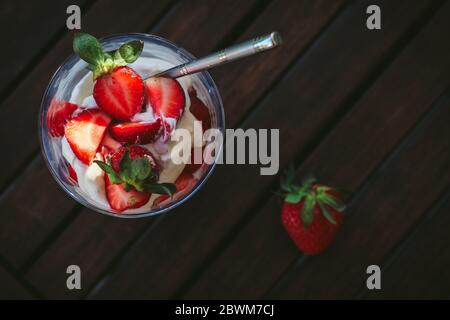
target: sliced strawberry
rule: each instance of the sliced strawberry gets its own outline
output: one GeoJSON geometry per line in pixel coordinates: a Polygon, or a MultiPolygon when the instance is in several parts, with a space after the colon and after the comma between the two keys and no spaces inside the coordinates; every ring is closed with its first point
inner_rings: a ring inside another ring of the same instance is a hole
{"type": "MultiPolygon", "coordinates": [[[[180,192],[185,191],[191,188],[195,185],[197,181],[191,173],[186,171],[183,171],[179,177],[175,180],[176,191],[175,195],[180,192]]],[[[161,196],[155,199],[153,205],[157,206],[162,202],[168,199],[170,195],[161,195],[161,196]]]]}
{"type": "Polygon", "coordinates": [[[60,100],[52,99],[51,103],[46,115],[46,119],[47,127],[51,136],[56,137],[60,137],[64,135],[64,126],[68,120],[72,117],[73,112],[78,108],[78,106],[69,102],[60,100]]]}
{"type": "Polygon", "coordinates": [[[204,103],[198,98],[195,88],[191,87],[189,89],[189,95],[191,104],[190,105],[190,111],[195,117],[198,121],[202,121],[202,125],[203,131],[205,131],[211,128],[211,117],[208,109],[204,103]]]}
{"type": "Polygon", "coordinates": [[[158,175],[160,170],[160,168],[152,153],[148,150],[140,146],[132,145],[133,146],[119,148],[119,150],[111,154],[110,160],[112,168],[117,172],[119,172],[121,168],[120,164],[124,155],[127,150],[131,159],[134,159],[145,156],[149,158],[152,171],[158,175]]]}
{"type": "Polygon", "coordinates": [[[110,135],[108,131],[105,134],[103,139],[101,143],[101,146],[107,147],[109,151],[115,151],[119,150],[122,146],[122,144],[116,140],[110,135]]]}
{"type": "Polygon", "coordinates": [[[168,118],[173,118],[177,120],[180,118],[184,110],[185,104],[185,97],[183,89],[177,80],[163,77],[153,77],[145,81],[146,91],[148,99],[153,109],[154,113],[160,116],[168,118]]]}
{"type": "Polygon", "coordinates": [[[132,116],[141,111],[144,98],[144,88],[142,79],[134,70],[125,66],[117,68],[113,71],[98,78],[95,83],[93,93],[94,98],[98,106],[105,112],[115,118],[125,121],[130,120],[132,116]]]}
{"type": "Polygon", "coordinates": [[[126,191],[123,184],[113,184],[111,183],[107,174],[105,174],[105,182],[106,194],[108,202],[113,210],[120,212],[124,212],[122,211],[133,208],[138,208],[146,204],[149,200],[150,196],[150,192],[140,192],[133,189],[126,191]]]}
{"type": "Polygon", "coordinates": [[[74,182],[78,182],[77,174],[76,173],[72,166],[69,163],[68,166],[68,172],[69,176],[74,182]]]}
{"type": "Polygon", "coordinates": [[[98,109],[89,109],[82,112],[78,115],[67,122],[65,129],[65,136],[72,150],[79,160],[88,165],[91,163],[103,138],[108,126],[111,121],[110,117],[98,109]]]}
{"type": "Polygon", "coordinates": [[[146,144],[152,142],[158,138],[162,132],[162,120],[159,118],[152,122],[135,122],[121,123],[111,126],[111,132],[113,136],[117,140],[122,143],[135,144],[146,144]]]}

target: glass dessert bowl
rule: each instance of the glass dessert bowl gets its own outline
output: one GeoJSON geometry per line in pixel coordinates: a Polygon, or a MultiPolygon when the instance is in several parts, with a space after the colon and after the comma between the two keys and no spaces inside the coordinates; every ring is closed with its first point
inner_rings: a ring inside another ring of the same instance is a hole
{"type": "MultiPolygon", "coordinates": [[[[86,37],[78,41],[79,51],[64,62],[52,77],[42,100],[39,118],[40,143],[47,166],[57,182],[70,196],[83,205],[104,214],[127,218],[144,217],[166,212],[181,204],[197,192],[212,172],[221,151],[221,146],[216,148],[211,160],[197,164],[189,163],[181,163],[173,159],[173,150],[183,142],[186,149],[194,149],[194,121],[202,121],[200,127],[205,131],[211,127],[223,135],[225,126],[222,102],[217,87],[208,72],[202,72],[177,79],[151,78],[138,83],[142,79],[194,59],[192,55],[165,39],[145,34],[122,34],[100,39],[103,51],[99,53],[102,63],[97,63],[92,55],[92,38],[86,37]],[[180,128],[191,135],[191,139],[174,141],[174,134],[180,128]],[[91,50],[83,51],[89,45],[91,50]]],[[[202,140],[199,145],[202,151],[207,142],[202,140]]]]}

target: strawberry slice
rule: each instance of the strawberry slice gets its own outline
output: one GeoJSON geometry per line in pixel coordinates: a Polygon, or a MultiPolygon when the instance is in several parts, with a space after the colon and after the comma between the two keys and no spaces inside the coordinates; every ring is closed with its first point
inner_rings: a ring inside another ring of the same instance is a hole
{"type": "Polygon", "coordinates": [[[127,209],[138,208],[142,206],[148,202],[150,197],[150,192],[140,192],[133,189],[126,191],[123,184],[113,184],[111,183],[107,174],[105,174],[105,181],[106,195],[108,202],[113,210],[120,212],[122,212],[127,209]]]}
{"type": "Polygon", "coordinates": [[[76,184],[78,181],[77,175],[76,173],[72,166],[69,163],[68,165],[68,172],[70,179],[72,179],[76,184]]]}
{"type": "Polygon", "coordinates": [[[65,129],[65,136],[72,150],[79,160],[88,165],[91,163],[103,138],[111,119],[108,115],[97,109],[89,109],[82,112],[78,115],[67,122],[65,129]]]}
{"type": "Polygon", "coordinates": [[[119,150],[111,154],[110,162],[113,169],[117,172],[119,172],[121,167],[121,162],[124,155],[126,151],[129,151],[129,155],[131,159],[134,159],[145,156],[149,158],[152,171],[158,174],[160,170],[160,168],[155,159],[154,155],[148,150],[142,147],[133,145],[132,146],[119,148],[119,150]]]}
{"type": "Polygon", "coordinates": [[[121,123],[111,126],[110,130],[113,136],[117,140],[122,143],[135,144],[146,144],[155,141],[159,136],[162,132],[162,120],[159,118],[152,122],[135,122],[121,123]]]}
{"type": "Polygon", "coordinates": [[[78,108],[78,106],[69,102],[60,100],[52,99],[51,103],[46,115],[46,120],[47,126],[49,133],[52,137],[60,137],[64,135],[64,126],[68,120],[72,117],[73,112],[78,108]]]}
{"type": "Polygon", "coordinates": [[[190,87],[188,93],[189,91],[190,103],[191,101],[190,108],[190,112],[194,115],[197,120],[202,121],[202,125],[203,131],[205,131],[211,128],[211,117],[208,109],[204,103],[198,98],[195,88],[191,87],[190,87]]]}
{"type": "Polygon", "coordinates": [[[114,139],[110,134],[108,131],[107,131],[104,136],[103,141],[102,139],[101,145],[107,148],[108,151],[115,151],[119,150],[122,146],[122,144],[114,139]]]}
{"type": "Polygon", "coordinates": [[[125,66],[117,68],[113,71],[98,78],[95,83],[93,92],[93,96],[98,106],[105,112],[113,117],[124,121],[128,121],[137,113],[141,111],[144,98],[144,88],[142,79],[134,70],[125,66]]]}
{"type": "MultiPolygon", "coordinates": [[[[175,195],[180,192],[185,191],[195,186],[195,185],[197,181],[191,173],[186,171],[183,171],[179,177],[175,180],[176,191],[175,195]]],[[[159,206],[161,203],[169,198],[169,195],[161,195],[161,196],[155,199],[153,203],[153,206],[159,206]]]]}
{"type": "Polygon", "coordinates": [[[180,118],[184,110],[185,104],[185,97],[183,89],[178,81],[174,79],[162,77],[153,77],[145,81],[146,93],[154,113],[162,117],[169,118],[173,118],[177,120],[180,118]]]}

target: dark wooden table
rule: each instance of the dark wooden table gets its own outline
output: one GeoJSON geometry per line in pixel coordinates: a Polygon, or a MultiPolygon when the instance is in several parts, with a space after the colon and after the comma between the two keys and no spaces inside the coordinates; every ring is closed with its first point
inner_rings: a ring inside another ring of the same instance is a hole
{"type": "Polygon", "coordinates": [[[450,297],[450,166],[450,1],[379,1],[307,0],[153,1],[123,0],[76,0],[82,9],[82,29],[99,36],[125,32],[146,32],[166,37],[198,56],[242,40],[274,30],[281,32],[285,42],[282,48],[211,71],[224,100],[227,128],[280,128],[280,165],[283,170],[290,161],[295,161],[298,179],[312,173],[321,181],[351,191],[342,229],[332,247],[319,257],[305,257],[297,250],[283,230],[280,221],[280,201],[272,192],[277,189],[278,176],[260,176],[258,165],[220,165],[202,190],[186,203],[169,214],[148,219],[122,220],[97,214],[79,205],[60,189],[50,175],[41,157],[37,135],[37,118],[41,98],[52,74],[71,52],[72,34],[65,29],[66,7],[75,1],[1,1],[0,26],[2,37],[0,84],[0,298],[413,298],[450,297]],[[374,263],[382,268],[382,290],[370,291],[366,289],[366,267],[374,263]],[[66,267],[73,264],[80,265],[82,272],[82,290],[66,289],[66,267]],[[372,3],[381,7],[382,30],[366,29],[366,9],[372,3]]]}

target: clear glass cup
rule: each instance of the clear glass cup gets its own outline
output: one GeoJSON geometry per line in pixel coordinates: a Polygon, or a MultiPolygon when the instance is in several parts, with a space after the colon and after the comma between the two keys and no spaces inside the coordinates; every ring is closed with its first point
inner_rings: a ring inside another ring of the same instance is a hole
{"type": "MultiPolygon", "coordinates": [[[[167,212],[183,203],[197,192],[207,180],[215,167],[216,161],[210,165],[204,163],[201,168],[201,177],[191,189],[183,192],[183,196],[168,203],[163,207],[151,209],[149,212],[131,214],[114,212],[113,210],[105,210],[85,197],[80,191],[68,178],[68,170],[66,162],[62,156],[60,139],[55,139],[50,136],[46,124],[46,115],[53,98],[69,101],[73,90],[77,83],[86,76],[89,71],[86,63],[73,53],[58,69],[53,76],[44,94],[39,115],[39,133],[41,148],[46,163],[51,173],[59,185],[74,199],[85,206],[100,213],[117,217],[128,218],[146,217],[167,212]]],[[[195,58],[190,53],[167,40],[153,35],[131,33],[110,36],[100,40],[105,51],[114,50],[124,43],[136,39],[144,40],[144,47],[141,57],[146,57],[162,59],[176,65],[190,61],[195,58]]],[[[221,97],[213,80],[208,72],[203,72],[189,76],[197,91],[205,100],[211,116],[211,127],[220,130],[224,136],[225,124],[225,117],[221,97]]],[[[221,151],[220,149],[215,155],[215,161],[221,151]]]]}

